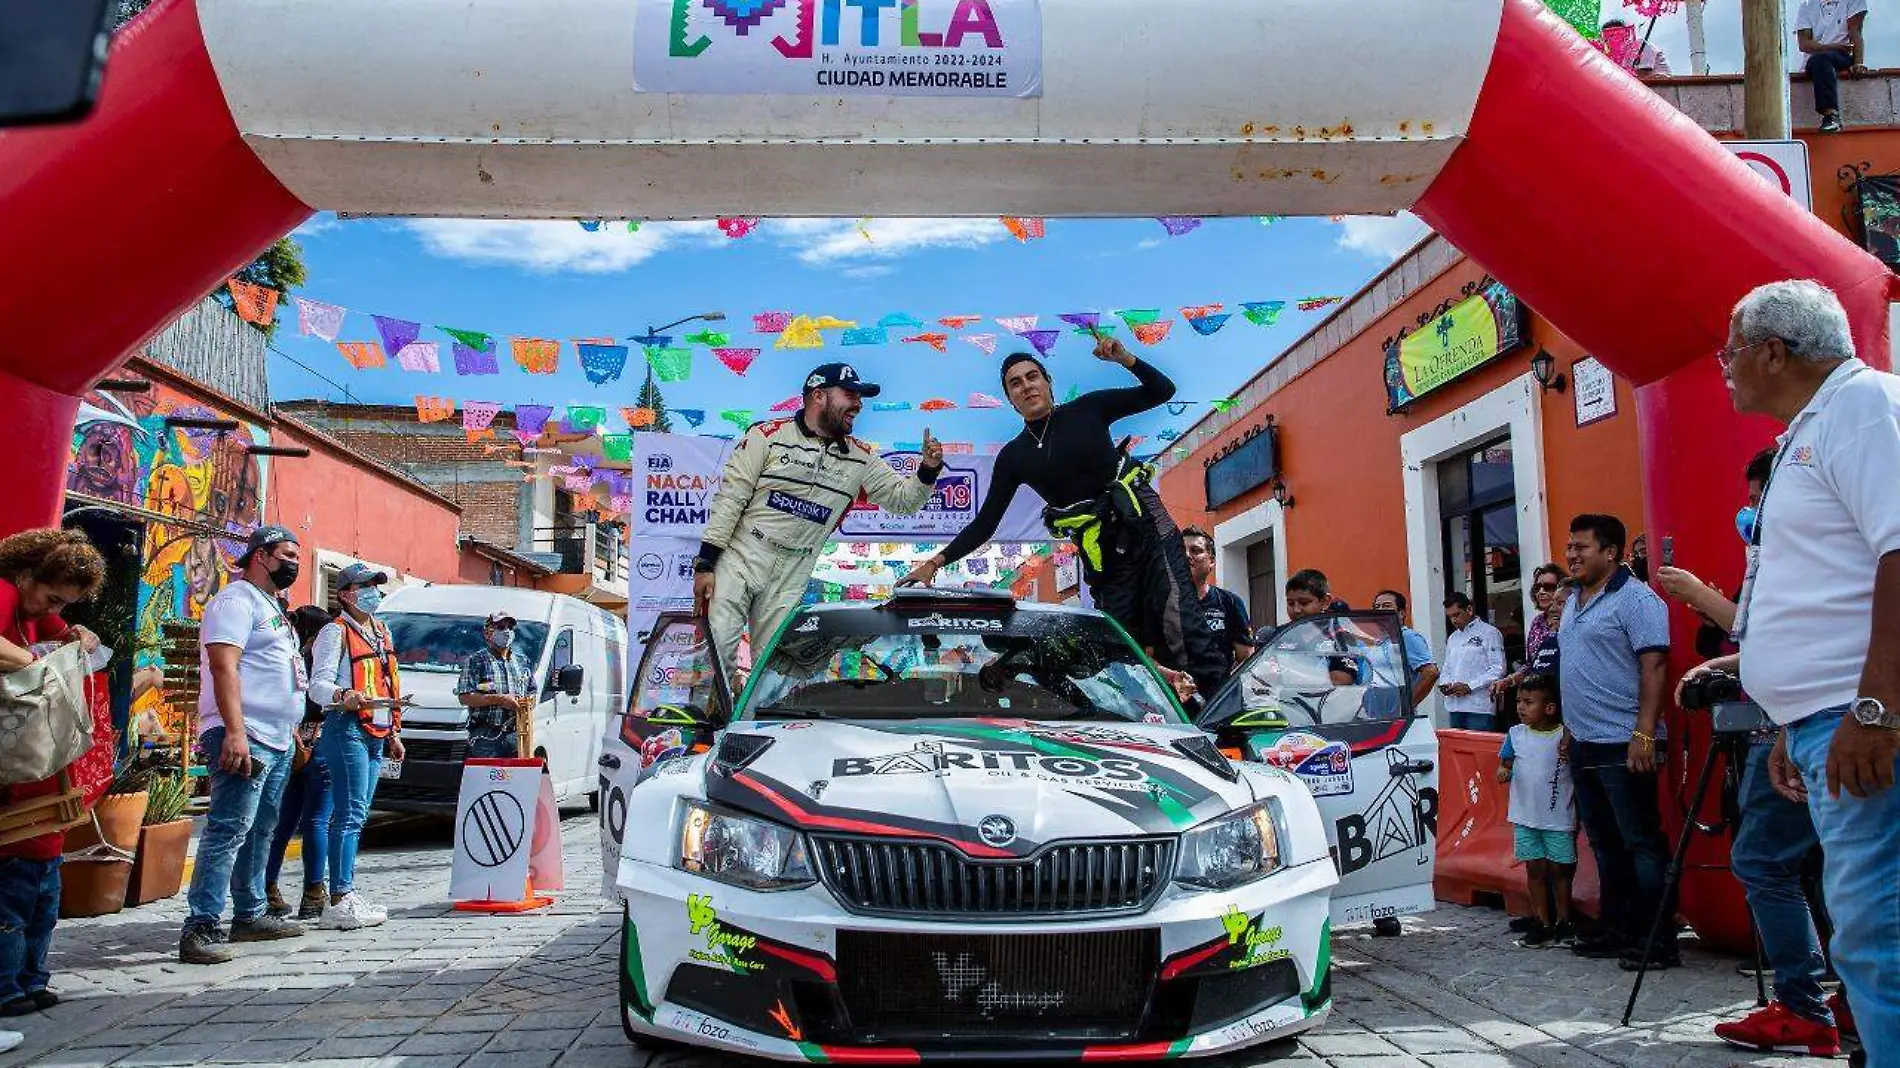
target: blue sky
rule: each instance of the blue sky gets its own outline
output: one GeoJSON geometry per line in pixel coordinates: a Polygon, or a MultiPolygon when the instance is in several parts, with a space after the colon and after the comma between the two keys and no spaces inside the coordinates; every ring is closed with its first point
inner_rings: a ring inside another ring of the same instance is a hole
{"type": "MultiPolygon", "coordinates": [[[[748,238],[729,240],[709,223],[645,224],[633,235],[614,224],[590,234],[574,223],[465,220],[339,220],[323,215],[299,230],[310,278],[300,295],[348,307],[342,340],[376,340],[370,313],[494,334],[561,339],[632,335],[696,311],[725,310],[734,345],[764,349],[746,377],[736,377],[700,348],[691,380],[663,387],[669,407],[708,409],[706,432],[722,432],[716,412],[736,407],[763,411],[793,393],[812,365],[848,359],[891,400],[950,399],[963,406],[974,390],[1000,396],[995,368],[1010,339],[989,320],[966,330],[1000,335],[997,358],[955,338],[944,355],[918,343],[840,348],[833,333],[822,351],[778,351],[750,330],[752,313],[771,310],[834,316],[872,325],[886,313],[905,312],[930,323],[947,314],[1040,315],[1044,327],[1061,327],[1059,312],[1155,307],[1178,319],[1181,306],[1309,297],[1350,294],[1424,232],[1411,218],[1287,219],[1268,227],[1253,219],[1210,220],[1196,231],[1172,239],[1154,219],[1050,220],[1047,238],[1020,244],[995,220],[870,220],[867,243],[854,220],[765,221],[748,238]]],[[[556,377],[523,375],[503,355],[501,376],[484,377],[353,370],[329,343],[299,335],[289,310],[275,346],[345,388],[358,401],[411,403],[416,393],[517,404],[632,406],[642,375],[637,348],[622,381],[595,388],[582,377],[570,345],[556,377]]],[[[1202,337],[1178,321],[1169,339],[1151,348],[1124,342],[1176,379],[1183,400],[1224,398],[1324,315],[1289,308],[1277,326],[1262,329],[1237,316],[1217,336],[1202,337]]],[[[858,434],[885,443],[919,440],[926,425],[943,441],[1004,441],[1021,427],[1012,411],[960,410],[948,412],[863,413],[858,434]]],[[[1126,384],[1125,372],[1092,359],[1088,339],[1066,332],[1049,362],[1059,390],[1126,384]]],[[[343,397],[337,388],[276,355],[269,361],[275,398],[343,397]]],[[[1207,410],[1202,404],[1178,417],[1159,414],[1128,424],[1130,432],[1153,435],[1168,425],[1183,430],[1207,410]]]]}

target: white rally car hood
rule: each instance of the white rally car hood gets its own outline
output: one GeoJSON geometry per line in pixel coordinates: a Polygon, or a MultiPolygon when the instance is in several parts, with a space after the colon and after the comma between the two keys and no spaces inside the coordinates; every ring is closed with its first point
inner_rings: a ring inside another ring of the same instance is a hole
{"type": "Polygon", "coordinates": [[[808,721],[740,723],[732,726],[710,765],[705,788],[711,800],[819,833],[941,839],[954,843],[972,856],[1025,856],[1051,840],[1172,834],[1257,800],[1253,791],[1200,732],[1186,725],[962,719],[864,722],[808,721]],[[742,760],[736,771],[720,768],[742,760]]]}

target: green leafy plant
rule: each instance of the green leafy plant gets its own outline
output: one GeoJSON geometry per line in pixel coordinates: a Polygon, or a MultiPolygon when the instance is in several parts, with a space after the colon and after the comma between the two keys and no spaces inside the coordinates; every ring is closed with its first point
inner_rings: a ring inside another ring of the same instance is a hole
{"type": "Polygon", "coordinates": [[[168,823],[178,819],[183,813],[191,797],[192,788],[183,776],[175,774],[155,774],[150,777],[148,806],[143,821],[145,825],[156,825],[168,823]]]}

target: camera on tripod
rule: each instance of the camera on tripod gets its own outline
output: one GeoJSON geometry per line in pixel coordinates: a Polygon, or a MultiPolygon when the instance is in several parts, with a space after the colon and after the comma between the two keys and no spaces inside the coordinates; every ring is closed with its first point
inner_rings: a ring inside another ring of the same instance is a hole
{"type": "Polygon", "coordinates": [[[1772,730],[1776,727],[1759,706],[1747,698],[1739,678],[1729,672],[1711,671],[1686,681],[1681,685],[1680,704],[1686,710],[1712,712],[1713,728],[1718,735],[1740,735],[1772,730]]]}

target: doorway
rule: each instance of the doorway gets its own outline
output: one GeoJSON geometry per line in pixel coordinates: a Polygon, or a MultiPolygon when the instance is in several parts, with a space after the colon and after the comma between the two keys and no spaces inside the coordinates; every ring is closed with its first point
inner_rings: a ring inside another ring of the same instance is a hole
{"type": "Polygon", "coordinates": [[[1524,593],[1511,434],[1506,433],[1437,463],[1444,585],[1442,595],[1464,592],[1503,636],[1507,662],[1521,661],[1525,646],[1524,593]]]}

